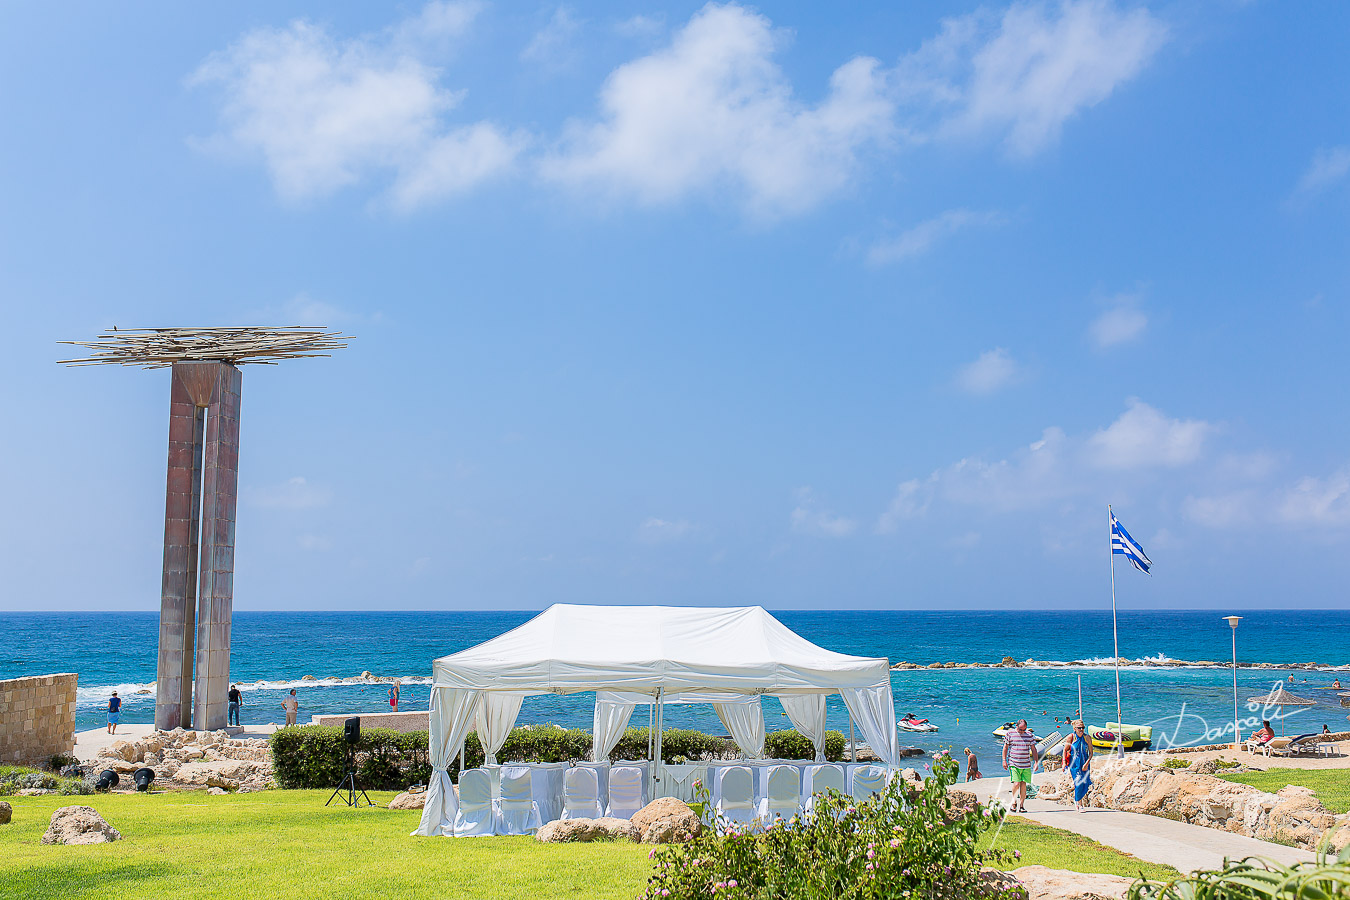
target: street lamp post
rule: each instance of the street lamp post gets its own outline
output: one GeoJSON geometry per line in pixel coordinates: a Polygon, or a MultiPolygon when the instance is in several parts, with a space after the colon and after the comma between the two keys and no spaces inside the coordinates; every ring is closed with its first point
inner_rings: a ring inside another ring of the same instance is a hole
{"type": "Polygon", "coordinates": [[[1238,701],[1236,667],[1236,632],[1241,616],[1228,616],[1224,617],[1231,627],[1232,635],[1232,667],[1233,689],[1234,721],[1234,749],[1236,753],[1241,748],[1241,734],[1238,715],[1238,701]]]}

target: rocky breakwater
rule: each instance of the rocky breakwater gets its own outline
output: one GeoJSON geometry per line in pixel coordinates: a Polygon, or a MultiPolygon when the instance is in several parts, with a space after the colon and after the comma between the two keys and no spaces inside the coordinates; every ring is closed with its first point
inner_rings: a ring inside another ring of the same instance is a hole
{"type": "MultiPolygon", "coordinates": [[[[1314,851],[1325,844],[1337,852],[1350,844],[1350,814],[1338,816],[1326,808],[1309,789],[1290,785],[1272,794],[1251,786],[1226,781],[1202,772],[1171,770],[1138,759],[1115,760],[1105,759],[1093,761],[1093,784],[1086,798],[1091,806],[1152,815],[1314,851]]],[[[1065,772],[1051,777],[1040,789],[1039,798],[1066,804],[1073,803],[1072,781],[1065,772]]]]}
{"type": "Polygon", "coordinates": [[[258,791],[275,786],[270,753],[266,739],[233,739],[223,731],[204,732],[176,729],[168,732],[156,732],[134,741],[119,741],[102,750],[97,758],[85,768],[93,774],[109,768],[121,775],[129,775],[146,766],[155,772],[154,788],[162,789],[214,788],[232,792],[258,791]]]}

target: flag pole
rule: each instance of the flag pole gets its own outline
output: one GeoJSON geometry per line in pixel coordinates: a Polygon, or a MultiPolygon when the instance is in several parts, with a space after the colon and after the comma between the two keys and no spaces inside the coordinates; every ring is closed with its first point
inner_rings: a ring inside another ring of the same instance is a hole
{"type": "Polygon", "coordinates": [[[1109,547],[1110,553],[1114,655],[1113,659],[1115,674],[1117,709],[1116,736],[1117,740],[1118,756],[1123,748],[1121,708],[1120,682],[1119,671],[1119,653],[1114,570],[1114,529],[1112,525],[1113,516],[1111,507],[1108,503],[1108,519],[1110,539],[1109,547]]]}

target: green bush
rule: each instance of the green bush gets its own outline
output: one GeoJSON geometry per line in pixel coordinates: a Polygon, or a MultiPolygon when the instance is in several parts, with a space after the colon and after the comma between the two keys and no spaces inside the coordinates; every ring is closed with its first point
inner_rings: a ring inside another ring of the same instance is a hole
{"type": "MultiPolygon", "coordinates": [[[[809,760],[814,759],[814,748],[810,740],[795,730],[789,729],[766,734],[765,748],[765,757],[772,759],[809,760]]],[[[827,731],[825,735],[825,755],[827,760],[836,762],[844,759],[846,742],[843,733],[836,731],[827,731]]]]}
{"type": "Polygon", "coordinates": [[[1140,878],[1131,888],[1128,895],[1131,900],[1347,900],[1350,896],[1350,848],[1345,848],[1338,859],[1328,856],[1316,862],[1301,863],[1291,867],[1254,857],[1237,862],[1227,862],[1222,869],[1197,871],[1186,877],[1165,883],[1140,878]]]}
{"type": "Polygon", "coordinates": [[[348,770],[349,752],[361,785],[369,789],[398,790],[415,783],[425,783],[431,774],[427,731],[403,733],[386,729],[363,729],[360,742],[352,749],[345,740],[342,727],[300,726],[280,729],[272,735],[269,742],[277,785],[284,788],[315,788],[336,787],[348,770]]]}
{"type": "MultiPolygon", "coordinates": [[[[698,761],[733,758],[740,753],[733,740],[712,736],[695,730],[679,729],[669,729],[662,732],[662,760],[669,764],[685,761],[698,761]]],[[[647,759],[649,728],[629,728],[609,755],[612,760],[640,760],[647,759]]]]}
{"type": "Polygon", "coordinates": [[[1025,889],[981,878],[982,867],[1010,862],[1008,851],[979,851],[979,836],[1001,820],[1002,810],[990,811],[977,804],[963,805],[946,794],[960,773],[955,762],[944,756],[934,767],[934,776],[918,787],[896,778],[886,791],[861,804],[832,791],[817,797],[814,815],[776,821],[766,828],[747,828],[720,821],[686,844],[662,845],[652,851],[656,864],[643,897],[647,900],[699,900],[722,897],[756,900],[819,900],[823,898],[854,898],[860,900],[891,898],[1025,900],[1025,889]]]}
{"type": "Polygon", "coordinates": [[[1163,763],[1164,768],[1173,770],[1189,768],[1192,764],[1190,760],[1184,759],[1177,757],[1168,757],[1163,763]]]}

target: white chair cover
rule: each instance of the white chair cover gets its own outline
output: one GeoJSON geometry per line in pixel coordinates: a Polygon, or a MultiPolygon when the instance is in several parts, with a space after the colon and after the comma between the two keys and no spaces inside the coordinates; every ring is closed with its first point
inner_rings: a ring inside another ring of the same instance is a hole
{"type": "Polygon", "coordinates": [[[894,705],[889,684],[868,688],[845,688],[840,690],[840,694],[863,737],[878,758],[892,768],[899,768],[900,757],[894,705]]]}
{"type": "Polygon", "coordinates": [[[494,831],[495,818],[491,793],[491,782],[490,773],[483,769],[472,769],[461,772],[459,786],[459,803],[452,834],[457,837],[472,836],[491,836],[494,831]]]}
{"type": "Polygon", "coordinates": [[[611,769],[609,783],[609,805],[604,815],[625,819],[629,819],[646,804],[646,798],[643,769],[635,766],[618,766],[611,769]]]}
{"type": "Polygon", "coordinates": [[[596,771],[590,767],[568,768],[563,775],[563,804],[562,819],[583,818],[598,818],[603,814],[599,796],[599,783],[596,771]]]}
{"type": "Polygon", "coordinates": [[[825,762],[824,739],[826,727],[826,694],[806,694],[804,695],[784,695],[779,697],[786,713],[796,730],[811,741],[815,751],[815,762],[821,763],[825,762]]]}
{"type": "Polygon", "coordinates": [[[765,739],[765,725],[761,701],[759,697],[755,697],[752,702],[714,703],[714,707],[719,718],[743,753],[748,757],[757,758],[763,755],[765,739]]]}
{"type": "Polygon", "coordinates": [[[614,698],[608,692],[603,696],[598,692],[593,719],[593,742],[592,761],[597,762],[609,761],[609,755],[626,731],[635,707],[636,703],[614,698]]]}
{"type": "Polygon", "coordinates": [[[776,765],[769,768],[766,778],[765,795],[759,805],[759,816],[767,823],[771,823],[775,817],[790,818],[799,812],[801,796],[801,771],[794,765],[776,765]]]}
{"type": "Polygon", "coordinates": [[[805,811],[809,813],[813,811],[817,794],[826,790],[834,790],[841,794],[844,793],[845,781],[843,768],[837,765],[829,764],[805,766],[803,777],[803,794],[805,811]]]}
{"type": "Polygon", "coordinates": [[[453,835],[457,812],[457,801],[448,768],[468,732],[483,694],[478,691],[436,687],[432,689],[429,709],[430,759],[433,770],[428,784],[427,795],[419,827],[412,835],[453,835]]]}
{"type": "Polygon", "coordinates": [[[756,817],[753,772],[748,766],[730,766],[718,770],[719,781],[716,808],[720,816],[730,822],[742,824],[752,824],[756,817]]]}
{"type": "Polygon", "coordinates": [[[522,705],[523,695],[490,692],[485,695],[475,718],[475,726],[485,754],[485,766],[497,765],[497,755],[514,725],[522,705]]]}
{"type": "Polygon", "coordinates": [[[878,766],[860,766],[853,772],[851,788],[851,794],[855,801],[861,802],[867,800],[874,794],[885,790],[887,781],[887,770],[878,766]]]}
{"type": "Polygon", "coordinates": [[[500,768],[500,795],[497,833],[503,835],[515,835],[532,834],[542,826],[539,808],[533,797],[532,776],[530,768],[526,766],[509,766],[500,768]]]}

